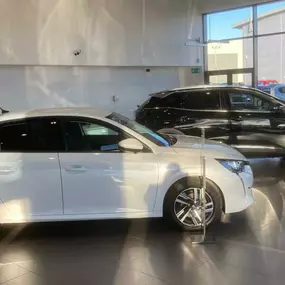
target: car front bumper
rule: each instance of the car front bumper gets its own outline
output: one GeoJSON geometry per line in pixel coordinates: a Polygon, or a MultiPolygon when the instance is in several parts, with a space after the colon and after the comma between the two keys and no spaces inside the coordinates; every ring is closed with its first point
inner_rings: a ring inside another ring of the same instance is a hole
{"type": "Polygon", "coordinates": [[[225,213],[233,213],[242,211],[249,207],[254,201],[252,192],[253,180],[253,174],[250,166],[246,164],[244,171],[241,173],[237,174],[230,171],[218,163],[212,166],[216,170],[211,173],[208,172],[207,177],[216,183],[223,195],[224,201],[224,207],[225,213]],[[208,175],[213,176],[209,177],[208,175]]]}
{"type": "Polygon", "coordinates": [[[226,205],[225,210],[226,213],[230,213],[239,212],[244,210],[254,203],[253,195],[252,191],[253,181],[253,174],[250,166],[248,164],[245,168],[244,172],[237,174],[233,173],[234,177],[234,180],[240,180],[234,182],[234,189],[233,189],[239,197],[238,202],[237,204],[237,200],[235,200],[231,199],[231,197],[227,197],[227,201],[226,205]]]}

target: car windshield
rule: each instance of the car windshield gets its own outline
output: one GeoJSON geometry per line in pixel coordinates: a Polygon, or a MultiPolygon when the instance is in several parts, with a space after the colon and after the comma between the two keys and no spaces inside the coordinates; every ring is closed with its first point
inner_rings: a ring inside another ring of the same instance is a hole
{"type": "Polygon", "coordinates": [[[153,131],[141,125],[136,122],[116,113],[113,113],[109,115],[108,114],[107,118],[112,120],[129,128],[135,132],[138,133],[147,139],[159,146],[164,146],[166,147],[172,145],[172,139],[165,136],[160,135],[153,131]]]}

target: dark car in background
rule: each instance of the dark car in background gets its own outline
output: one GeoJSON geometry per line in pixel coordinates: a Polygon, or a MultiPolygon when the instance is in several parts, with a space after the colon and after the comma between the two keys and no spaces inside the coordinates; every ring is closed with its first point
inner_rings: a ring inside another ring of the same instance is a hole
{"type": "Polygon", "coordinates": [[[150,95],[150,98],[140,106],[136,112],[136,121],[150,128],[155,131],[166,134],[185,134],[193,136],[201,136],[201,128],[205,129],[206,138],[222,142],[232,146],[248,157],[271,157],[280,156],[285,157],[285,103],[272,96],[256,89],[244,87],[230,86],[195,86],[197,87],[182,88],[163,91],[150,95]]]}
{"type": "Polygon", "coordinates": [[[267,93],[274,97],[275,97],[280,100],[285,101],[285,84],[270,84],[272,85],[262,86],[258,86],[257,88],[262,91],[267,93]]]}

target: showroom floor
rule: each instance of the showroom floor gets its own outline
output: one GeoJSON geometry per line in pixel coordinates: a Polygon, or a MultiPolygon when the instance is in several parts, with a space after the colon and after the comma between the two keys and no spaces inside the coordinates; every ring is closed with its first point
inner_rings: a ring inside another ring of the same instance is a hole
{"type": "Polygon", "coordinates": [[[191,245],[189,233],[180,233],[169,229],[162,220],[111,221],[37,224],[29,226],[5,227],[2,231],[2,237],[0,245],[0,284],[10,285],[15,284],[28,285],[41,284],[93,284],[108,285],[117,284],[132,285],[189,284],[193,285],[214,284],[256,284],[260,285],[267,284],[284,284],[285,271],[285,223],[283,218],[284,212],[285,183],[282,178],[282,173],[277,159],[255,160],[251,162],[256,176],[255,193],[256,204],[244,213],[224,217],[223,223],[215,228],[216,242],[200,245],[191,245]]]}

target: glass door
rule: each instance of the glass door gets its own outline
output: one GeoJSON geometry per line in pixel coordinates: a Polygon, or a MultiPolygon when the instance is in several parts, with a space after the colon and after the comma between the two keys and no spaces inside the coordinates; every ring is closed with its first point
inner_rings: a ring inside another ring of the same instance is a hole
{"type": "Polygon", "coordinates": [[[227,76],[228,75],[210,75],[209,78],[209,83],[207,84],[214,85],[223,85],[227,84],[228,81],[227,76]]]}
{"type": "Polygon", "coordinates": [[[231,85],[246,86],[251,87],[255,85],[253,81],[253,68],[247,68],[243,69],[232,69],[224,70],[206,71],[205,74],[205,84],[214,85],[221,85],[219,86],[227,85],[231,85]]]}
{"type": "Polygon", "coordinates": [[[233,74],[232,81],[232,85],[236,86],[243,86],[252,87],[252,74],[250,73],[242,73],[240,74],[233,74]]]}

